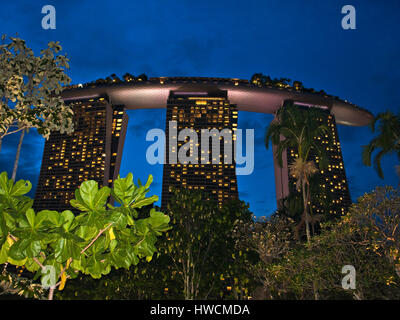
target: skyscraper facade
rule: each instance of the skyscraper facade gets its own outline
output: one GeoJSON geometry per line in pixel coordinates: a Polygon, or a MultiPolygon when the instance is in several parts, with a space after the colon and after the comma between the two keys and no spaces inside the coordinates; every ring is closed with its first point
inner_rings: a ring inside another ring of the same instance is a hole
{"type": "Polygon", "coordinates": [[[34,206],[37,211],[49,208],[60,211],[72,208],[68,202],[74,198],[74,192],[84,180],[96,180],[100,186],[111,186],[112,181],[118,175],[128,119],[123,106],[112,106],[106,97],[101,97],[94,99],[82,99],[68,102],[74,113],[74,132],[70,135],[53,132],[45,144],[39,180],[35,196],[34,206]]]}
{"type": "Polygon", "coordinates": [[[226,91],[219,90],[215,91],[194,92],[186,91],[171,91],[167,102],[165,163],[163,170],[162,203],[162,208],[166,208],[174,188],[184,188],[204,191],[220,205],[227,200],[236,199],[238,195],[237,182],[235,170],[234,144],[236,140],[237,119],[238,115],[237,107],[228,101],[226,91]],[[183,135],[179,136],[180,131],[190,129],[197,137],[183,135]],[[191,156],[191,160],[182,159],[182,154],[191,156]]]}

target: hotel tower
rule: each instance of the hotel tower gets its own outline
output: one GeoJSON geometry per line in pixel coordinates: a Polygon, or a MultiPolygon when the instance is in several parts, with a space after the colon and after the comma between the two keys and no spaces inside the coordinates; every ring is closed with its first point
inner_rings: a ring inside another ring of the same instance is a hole
{"type": "Polygon", "coordinates": [[[39,210],[48,209],[61,211],[66,209],[73,210],[69,203],[74,197],[74,192],[84,180],[96,180],[100,186],[111,186],[113,180],[118,176],[128,119],[123,106],[113,106],[105,96],[94,99],[84,99],[68,102],[74,113],[74,132],[70,135],[53,132],[45,144],[39,180],[34,202],[34,209],[39,210]]]}
{"type": "Polygon", "coordinates": [[[163,170],[162,206],[165,209],[174,189],[182,187],[187,189],[204,191],[220,205],[227,200],[236,199],[238,195],[237,183],[235,171],[235,158],[233,154],[236,135],[238,113],[237,108],[228,101],[226,91],[212,91],[197,92],[183,91],[171,91],[167,102],[165,163],[163,170]],[[195,139],[189,136],[180,140],[177,134],[186,129],[192,130],[195,139]],[[191,160],[180,162],[178,154],[183,152],[193,156],[191,160]],[[225,130],[227,136],[220,135],[225,130]]]}

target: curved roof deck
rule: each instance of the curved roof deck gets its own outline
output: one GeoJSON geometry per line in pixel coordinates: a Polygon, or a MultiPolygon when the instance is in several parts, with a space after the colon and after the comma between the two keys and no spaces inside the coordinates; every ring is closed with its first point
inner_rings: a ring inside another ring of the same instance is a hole
{"type": "Polygon", "coordinates": [[[301,103],[329,108],[338,124],[354,126],[364,126],[369,124],[373,118],[372,114],[368,111],[346,101],[324,94],[299,91],[292,88],[260,87],[250,83],[246,80],[219,78],[164,77],[166,78],[151,78],[147,81],[137,82],[121,82],[97,85],[93,83],[83,87],[67,88],[62,93],[62,97],[66,101],[107,96],[114,105],[125,105],[127,109],[166,108],[169,94],[171,90],[201,92],[219,89],[227,91],[229,102],[237,105],[239,111],[245,111],[274,114],[285,100],[289,99],[301,103]]]}

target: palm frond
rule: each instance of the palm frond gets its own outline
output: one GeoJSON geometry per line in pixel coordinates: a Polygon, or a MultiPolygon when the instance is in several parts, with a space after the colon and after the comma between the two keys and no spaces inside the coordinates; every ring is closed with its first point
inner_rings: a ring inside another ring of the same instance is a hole
{"type": "Polygon", "coordinates": [[[386,152],[385,153],[382,149],[375,157],[373,163],[374,163],[374,167],[377,172],[379,176],[379,177],[383,179],[384,177],[383,171],[381,165],[381,159],[386,152]]]}
{"type": "Polygon", "coordinates": [[[301,158],[298,157],[288,166],[290,175],[292,175],[296,180],[296,189],[300,191],[302,183],[304,182],[308,183],[310,177],[314,175],[318,170],[315,165],[313,161],[305,161],[301,158]]]}

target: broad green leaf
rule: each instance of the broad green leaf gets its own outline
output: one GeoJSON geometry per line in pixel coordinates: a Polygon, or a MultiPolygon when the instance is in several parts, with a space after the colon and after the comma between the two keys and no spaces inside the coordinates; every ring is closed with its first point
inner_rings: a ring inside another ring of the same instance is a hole
{"type": "Polygon", "coordinates": [[[58,240],[57,241],[54,250],[55,257],[56,261],[61,262],[64,260],[63,257],[64,250],[66,243],[66,239],[62,238],[58,240]]]}
{"type": "Polygon", "coordinates": [[[100,236],[92,245],[90,248],[91,252],[92,252],[95,254],[99,254],[103,252],[106,248],[106,237],[104,236],[100,236]]]}
{"type": "MultiPolygon", "coordinates": [[[[41,269],[41,268],[38,263],[31,258],[29,258],[28,260],[27,258],[25,265],[24,265],[27,270],[31,272],[35,272],[41,269]]],[[[39,261],[39,262],[43,263],[45,259],[39,255],[37,258],[39,261]]]]}
{"type": "Polygon", "coordinates": [[[6,173],[5,171],[0,174],[0,194],[2,195],[6,195],[8,196],[11,190],[9,189],[8,176],[7,171],[6,173]]]}
{"type": "Polygon", "coordinates": [[[96,209],[104,207],[110,194],[110,189],[107,187],[102,187],[96,194],[94,198],[93,205],[93,209],[96,209]]]}
{"type": "Polygon", "coordinates": [[[20,180],[15,183],[15,184],[12,188],[10,194],[10,196],[20,196],[26,194],[30,191],[32,186],[30,181],[20,180]]]}
{"type": "Polygon", "coordinates": [[[25,250],[27,257],[32,258],[33,258],[38,256],[41,250],[41,246],[40,241],[31,241],[30,243],[25,250]]]}
{"type": "Polygon", "coordinates": [[[26,258],[27,256],[26,252],[25,251],[27,247],[28,247],[30,243],[29,239],[23,239],[16,241],[10,248],[9,252],[9,256],[11,259],[18,260],[22,260],[26,258]]]}
{"type": "Polygon", "coordinates": [[[90,181],[84,181],[81,185],[79,189],[79,193],[81,197],[84,202],[90,209],[94,209],[94,200],[96,195],[98,191],[98,184],[97,182],[93,180],[88,180],[90,181]]]}
{"type": "Polygon", "coordinates": [[[111,252],[113,252],[116,247],[118,243],[119,242],[115,239],[113,240],[111,240],[110,243],[109,247],[111,252]]]}
{"type": "Polygon", "coordinates": [[[33,209],[29,209],[26,213],[26,217],[31,228],[33,229],[35,226],[35,214],[33,209]]]}
{"type": "Polygon", "coordinates": [[[101,262],[99,261],[103,260],[98,258],[94,255],[89,258],[88,262],[88,266],[84,272],[90,274],[93,278],[98,279],[103,275],[108,274],[111,270],[111,266],[107,264],[101,262]]]}
{"type": "Polygon", "coordinates": [[[98,229],[97,228],[93,226],[84,225],[80,227],[79,227],[76,233],[76,235],[85,240],[93,239],[97,234],[98,233],[98,229]]]}
{"type": "Polygon", "coordinates": [[[111,215],[110,217],[110,221],[120,228],[125,228],[126,224],[127,226],[128,221],[127,217],[119,210],[114,210],[111,215]]]}
{"type": "Polygon", "coordinates": [[[63,218],[63,227],[65,231],[69,231],[69,229],[71,226],[74,220],[75,216],[70,210],[66,210],[62,212],[61,215],[63,218]]]}
{"type": "Polygon", "coordinates": [[[6,263],[8,259],[8,251],[10,247],[10,245],[6,242],[5,241],[1,247],[0,252],[0,265],[6,263]]]}
{"type": "Polygon", "coordinates": [[[137,220],[135,225],[137,234],[140,236],[143,236],[147,234],[149,230],[148,224],[147,222],[147,218],[145,219],[141,219],[137,220]]]}
{"type": "Polygon", "coordinates": [[[90,207],[86,204],[81,195],[79,189],[76,189],[75,192],[75,199],[72,199],[70,202],[71,205],[76,208],[82,211],[89,211],[90,209],[90,207]]]}
{"type": "Polygon", "coordinates": [[[136,188],[133,182],[133,177],[131,173],[129,173],[126,178],[119,178],[115,180],[113,184],[113,188],[112,192],[113,196],[119,203],[128,205],[133,196],[134,193],[136,188]]]}
{"type": "Polygon", "coordinates": [[[137,220],[138,213],[136,209],[159,200],[157,196],[146,198],[146,194],[154,178],[150,175],[145,186],[135,186],[131,172],[124,178],[117,178],[111,191],[108,187],[98,188],[98,183],[94,181],[85,181],[75,192],[75,199],[71,200],[71,205],[83,212],[76,216],[68,210],[62,212],[43,210],[37,213],[32,208],[33,200],[24,195],[30,190],[31,186],[29,182],[22,180],[15,183],[7,178],[7,173],[0,173],[0,180],[0,263],[8,262],[17,265],[25,265],[28,270],[37,273],[35,278],[42,276],[40,268],[32,258],[38,258],[43,264],[54,266],[58,276],[61,269],[69,258],[73,259],[72,263],[67,271],[68,275],[74,278],[78,275],[77,271],[89,274],[96,279],[110,272],[112,266],[118,268],[122,267],[128,269],[133,265],[138,264],[141,258],[150,260],[156,250],[155,243],[161,232],[168,229],[169,217],[152,209],[148,218],[137,220]],[[95,240],[85,254],[81,254],[82,249],[86,247],[110,221],[114,227],[95,240]],[[106,206],[110,194],[123,205],[120,207],[106,206]],[[16,242],[6,242],[8,231],[18,238],[16,242]]]}
{"type": "Polygon", "coordinates": [[[131,205],[132,208],[141,208],[148,205],[158,201],[158,196],[154,195],[153,196],[136,201],[132,204],[131,205]]]}
{"type": "Polygon", "coordinates": [[[43,223],[48,220],[48,213],[51,211],[43,210],[39,212],[38,212],[35,219],[35,227],[36,229],[39,228],[42,224],[43,223]]]}
{"type": "Polygon", "coordinates": [[[40,215],[46,216],[46,220],[50,222],[54,227],[60,227],[62,224],[62,218],[59,212],[55,211],[46,210],[42,210],[45,212],[38,212],[42,214],[40,215]]]}

